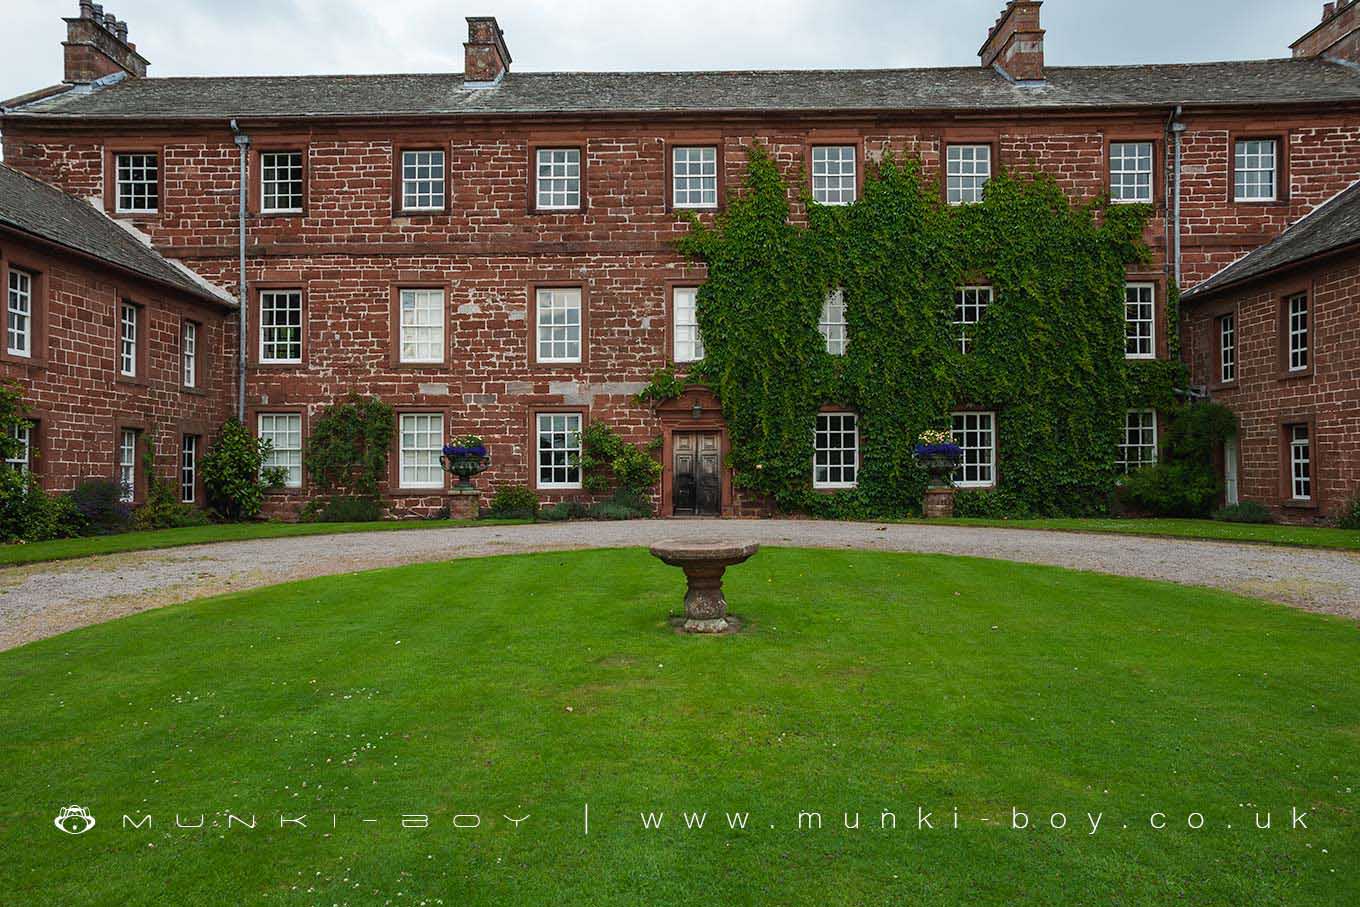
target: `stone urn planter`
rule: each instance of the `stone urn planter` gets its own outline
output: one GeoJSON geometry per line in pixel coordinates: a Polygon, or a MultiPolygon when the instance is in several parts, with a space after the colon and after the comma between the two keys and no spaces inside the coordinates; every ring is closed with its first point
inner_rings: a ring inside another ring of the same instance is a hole
{"type": "Polygon", "coordinates": [[[486,447],[479,438],[466,438],[457,440],[445,446],[440,457],[440,464],[444,470],[458,477],[457,487],[464,489],[472,488],[471,478],[487,470],[492,465],[486,447]]]}
{"type": "Polygon", "coordinates": [[[671,540],[658,542],[651,547],[650,553],[666,564],[683,568],[687,579],[687,590],[685,598],[685,618],[680,628],[685,632],[712,634],[729,632],[738,628],[736,622],[727,616],[727,605],[722,588],[722,579],[727,567],[742,563],[758,552],[759,544],[752,542],[671,540]]]}
{"type": "Polygon", "coordinates": [[[914,451],[915,457],[928,473],[929,481],[923,502],[923,516],[929,518],[951,517],[954,513],[954,490],[952,476],[963,460],[963,449],[954,443],[950,434],[942,430],[924,432],[914,451]]]}

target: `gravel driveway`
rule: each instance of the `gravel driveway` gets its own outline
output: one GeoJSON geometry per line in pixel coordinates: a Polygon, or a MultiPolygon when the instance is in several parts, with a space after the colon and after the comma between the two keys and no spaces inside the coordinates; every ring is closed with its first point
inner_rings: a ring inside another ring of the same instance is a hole
{"type": "Polygon", "coordinates": [[[782,520],[737,521],[655,520],[412,530],[220,543],[33,565],[0,571],[0,650],[94,623],[180,601],[310,577],[405,564],[474,556],[600,547],[644,546],[663,538],[742,538],[768,545],[958,554],[1050,565],[1218,588],[1316,611],[1360,619],[1360,553],[1111,535],[965,527],[782,520]]]}

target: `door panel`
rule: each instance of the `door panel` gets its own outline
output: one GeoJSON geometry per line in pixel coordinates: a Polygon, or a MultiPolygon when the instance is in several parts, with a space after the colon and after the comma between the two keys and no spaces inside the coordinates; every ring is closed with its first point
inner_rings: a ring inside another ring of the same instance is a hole
{"type": "Polygon", "coordinates": [[[721,511],[721,447],[719,434],[711,432],[677,432],[672,435],[673,456],[672,467],[672,512],[677,515],[719,515],[721,511]]]}

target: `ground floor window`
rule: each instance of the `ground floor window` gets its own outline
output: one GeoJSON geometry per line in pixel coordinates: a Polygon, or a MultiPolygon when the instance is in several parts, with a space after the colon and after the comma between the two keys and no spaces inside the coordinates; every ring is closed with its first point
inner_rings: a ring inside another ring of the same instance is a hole
{"type": "Polygon", "coordinates": [[[271,448],[263,464],[264,468],[282,467],[286,473],[285,488],[300,488],[302,484],[302,419],[299,413],[261,413],[258,417],[258,437],[271,443],[271,448]]]}
{"type": "Polygon", "coordinates": [[[996,443],[995,414],[987,412],[959,412],[952,414],[953,441],[963,450],[963,462],[953,476],[955,484],[961,487],[988,487],[995,484],[995,447],[996,443]]]}
{"type": "Polygon", "coordinates": [[[1287,426],[1289,445],[1291,488],[1291,498],[1296,501],[1312,501],[1312,457],[1310,429],[1307,424],[1287,426]]]}
{"type": "Polygon", "coordinates": [[[439,460],[443,448],[444,426],[443,414],[402,414],[400,418],[400,435],[401,441],[399,455],[400,486],[404,488],[442,488],[444,483],[444,473],[439,460]]]}
{"type": "Polygon", "coordinates": [[[1120,443],[1117,464],[1125,474],[1156,463],[1158,450],[1157,435],[1157,420],[1155,410],[1131,410],[1126,413],[1124,432],[1120,443]]]}
{"type": "Polygon", "coordinates": [[[5,458],[5,464],[9,467],[22,474],[27,474],[32,468],[31,455],[33,436],[33,429],[31,425],[16,426],[11,427],[10,432],[11,436],[17,443],[17,449],[5,458]]]}
{"type": "Polygon", "coordinates": [[[194,503],[196,499],[196,490],[198,443],[198,436],[186,434],[182,436],[182,441],[180,467],[180,479],[181,501],[185,503],[194,503]]]}
{"type": "Polygon", "coordinates": [[[813,483],[815,488],[830,489],[855,487],[857,482],[858,448],[857,416],[852,413],[822,413],[817,416],[815,434],[813,483]]]}
{"type": "Polygon", "coordinates": [[[536,418],[537,486],[543,489],[580,489],[582,485],[579,463],[582,416],[578,413],[539,413],[536,418]]]}
{"type": "Polygon", "coordinates": [[[119,434],[119,440],[117,456],[118,478],[121,488],[120,500],[126,503],[134,502],[136,491],[136,461],[139,432],[134,429],[122,429],[119,434]]]}

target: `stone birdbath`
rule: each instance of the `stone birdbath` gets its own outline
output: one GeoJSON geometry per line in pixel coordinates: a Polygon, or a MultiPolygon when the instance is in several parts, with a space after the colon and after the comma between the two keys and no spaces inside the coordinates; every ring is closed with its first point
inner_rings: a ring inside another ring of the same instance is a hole
{"type": "Polygon", "coordinates": [[[727,604],[722,591],[722,579],[727,567],[742,563],[758,552],[759,544],[752,542],[669,540],[656,543],[650,549],[651,554],[666,564],[682,568],[686,575],[685,617],[680,629],[689,633],[724,633],[736,629],[736,622],[727,616],[727,604]]]}

